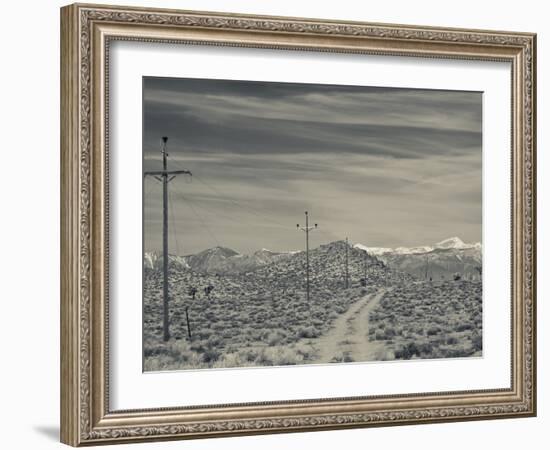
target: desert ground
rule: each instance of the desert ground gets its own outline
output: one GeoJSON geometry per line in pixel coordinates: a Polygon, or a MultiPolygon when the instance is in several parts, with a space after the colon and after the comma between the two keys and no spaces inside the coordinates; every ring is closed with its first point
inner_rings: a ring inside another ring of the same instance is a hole
{"type": "Polygon", "coordinates": [[[304,283],[305,254],[299,253],[265,264],[255,270],[238,273],[204,273],[174,262],[170,267],[170,322],[171,338],[167,343],[162,341],[162,278],[160,270],[150,269],[145,270],[144,315],[144,370],[148,371],[331,363],[482,356],[482,288],[480,280],[423,280],[392,269],[358,249],[348,249],[348,281],[342,271],[346,243],[339,241],[314,249],[310,255],[311,289],[309,303],[306,298],[304,283]],[[190,291],[191,287],[197,289],[194,298],[190,291]],[[209,293],[204,290],[207,286],[213,287],[209,293]],[[186,311],[189,318],[188,329],[186,311]]]}

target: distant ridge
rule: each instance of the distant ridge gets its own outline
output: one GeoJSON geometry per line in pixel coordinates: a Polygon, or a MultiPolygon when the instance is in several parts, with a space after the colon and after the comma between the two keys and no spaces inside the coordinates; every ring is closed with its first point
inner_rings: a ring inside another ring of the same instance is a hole
{"type": "MultiPolygon", "coordinates": [[[[263,266],[300,252],[275,252],[265,248],[257,251],[250,255],[244,255],[230,248],[217,246],[192,255],[181,256],[171,255],[169,257],[170,265],[179,268],[183,268],[190,269],[197,272],[212,274],[231,274],[242,273],[258,269],[263,266]]],[[[158,252],[146,252],[144,256],[144,268],[157,270],[162,268],[162,254],[158,252]]]]}
{"type": "Polygon", "coordinates": [[[426,246],[389,248],[369,247],[362,244],[355,244],[355,248],[367,251],[370,255],[375,256],[393,269],[408,273],[418,278],[445,279],[451,279],[457,276],[469,279],[481,279],[482,251],[482,243],[465,243],[458,237],[454,236],[443,240],[435,244],[426,246]]]}
{"type": "Polygon", "coordinates": [[[432,252],[436,249],[478,249],[481,251],[481,242],[473,243],[465,243],[457,236],[445,239],[435,244],[422,246],[389,248],[385,247],[369,247],[363,244],[355,244],[354,247],[365,250],[370,254],[374,256],[382,255],[391,253],[396,254],[419,254],[432,252]]]}
{"type": "MultiPolygon", "coordinates": [[[[387,248],[383,247],[369,247],[359,243],[349,247],[360,254],[366,251],[370,257],[383,263],[392,269],[409,274],[417,278],[450,279],[458,275],[468,279],[477,279],[481,278],[482,250],[481,243],[464,243],[460,238],[455,236],[427,246],[387,248]]],[[[190,270],[200,273],[218,275],[243,274],[259,270],[274,263],[287,261],[291,265],[296,258],[303,258],[303,251],[277,252],[264,248],[247,255],[238,252],[228,247],[217,246],[192,255],[181,256],[169,255],[169,263],[172,268],[180,270],[190,270]]],[[[317,249],[310,249],[310,256],[316,254],[331,258],[335,255],[343,255],[346,244],[344,240],[340,240],[320,245],[317,249]]],[[[144,268],[151,270],[162,270],[162,254],[158,252],[147,252],[144,256],[144,268]]]]}

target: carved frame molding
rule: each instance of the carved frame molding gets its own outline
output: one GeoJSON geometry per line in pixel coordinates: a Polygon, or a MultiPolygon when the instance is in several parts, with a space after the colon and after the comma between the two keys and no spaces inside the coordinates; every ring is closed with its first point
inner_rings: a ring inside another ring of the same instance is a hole
{"type": "Polygon", "coordinates": [[[61,168],[62,172],[61,329],[61,433],[62,441],[73,446],[134,441],[316,430],[337,428],[528,416],[536,415],[536,315],[535,306],[536,246],[535,135],[536,36],[532,34],[334,21],[75,4],[61,9],[61,90],[61,168]],[[449,58],[509,61],[512,67],[512,262],[512,385],[510,389],[441,393],[425,393],[396,396],[278,402],[135,411],[110,411],[108,393],[108,238],[108,110],[107,103],[109,43],[114,40],[129,40],[319,51],[412,56],[430,58],[449,58]]]}

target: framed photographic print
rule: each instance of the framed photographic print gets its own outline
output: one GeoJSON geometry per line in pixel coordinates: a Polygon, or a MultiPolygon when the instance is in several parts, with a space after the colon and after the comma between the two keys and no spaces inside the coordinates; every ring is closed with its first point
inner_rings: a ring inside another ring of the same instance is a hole
{"type": "Polygon", "coordinates": [[[76,4],[61,9],[62,318],[61,441],[71,445],[99,444],[528,416],[536,415],[535,274],[536,247],[535,178],[535,34],[457,29],[76,4]]]}

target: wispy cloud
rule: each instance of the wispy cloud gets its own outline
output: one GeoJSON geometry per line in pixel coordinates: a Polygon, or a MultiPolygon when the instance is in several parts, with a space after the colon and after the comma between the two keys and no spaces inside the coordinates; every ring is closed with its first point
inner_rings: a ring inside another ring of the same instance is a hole
{"type": "MultiPolygon", "coordinates": [[[[373,245],[412,245],[434,242],[450,235],[459,235],[466,240],[480,240],[481,233],[481,93],[465,92],[211,80],[146,78],[144,93],[144,170],[160,166],[159,136],[169,135],[170,165],[191,169],[196,176],[192,184],[179,177],[171,183],[174,222],[172,240],[185,254],[216,245],[216,240],[243,252],[263,247],[278,249],[300,248],[302,238],[292,228],[302,217],[304,209],[309,209],[325,230],[323,236],[343,237],[373,245]]],[[[160,189],[151,184],[145,199],[145,241],[148,248],[160,248],[160,189]]]]}

